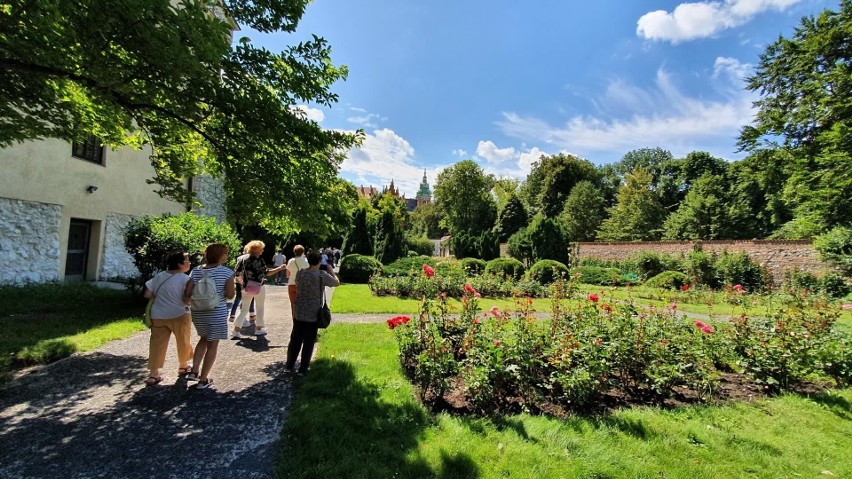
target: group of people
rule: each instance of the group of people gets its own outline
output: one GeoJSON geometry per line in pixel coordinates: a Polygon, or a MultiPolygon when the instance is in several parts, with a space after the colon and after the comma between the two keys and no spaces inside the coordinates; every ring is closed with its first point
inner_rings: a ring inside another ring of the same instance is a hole
{"type": "Polygon", "coordinates": [[[275,276],[275,284],[286,282],[294,322],[287,350],[285,372],[292,372],[301,353],[297,375],[307,374],[318,331],[317,316],[324,302],[325,287],[337,287],[340,283],[334,271],[334,253],[308,252],[300,245],[294,246],[294,257],[285,263],[283,252],[275,256],[273,267],[268,267],[262,256],[265,246],[262,241],[251,241],[246,245],[233,270],[225,266],[229,257],[228,247],[222,244],[211,244],[205,249],[202,265],[191,270],[189,254],[185,252],[171,253],[166,260],[166,269],[145,283],[145,298],[153,298],[151,309],[151,331],[147,385],[159,384],[163,379],[161,371],[164,365],[170,336],[175,335],[179,363],[178,374],[188,381],[197,381],[196,389],[212,388],[210,373],[218,353],[219,341],[244,338],[241,332],[247,316],[255,326],[255,337],[264,338],[268,333],[264,319],[265,285],[268,276],[275,276]],[[220,301],[211,309],[193,306],[193,293],[203,278],[204,284],[199,290],[212,283],[220,301]],[[195,326],[199,339],[193,350],[190,338],[190,324],[195,326]],[[233,322],[233,329],[229,328],[229,322],[233,322]]]}

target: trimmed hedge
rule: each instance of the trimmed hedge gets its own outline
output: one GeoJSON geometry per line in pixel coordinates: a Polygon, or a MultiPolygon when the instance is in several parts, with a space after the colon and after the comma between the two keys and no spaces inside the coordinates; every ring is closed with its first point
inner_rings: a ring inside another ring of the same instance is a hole
{"type": "Polygon", "coordinates": [[[461,267],[465,272],[469,276],[477,276],[482,275],[486,267],[486,261],[476,258],[463,258],[460,263],[461,267]]]}
{"type": "Polygon", "coordinates": [[[487,262],[484,272],[489,275],[496,276],[505,279],[512,279],[517,280],[523,277],[526,269],[521,261],[513,258],[497,258],[487,262]]]}
{"type": "Polygon", "coordinates": [[[339,276],[341,281],[349,283],[368,283],[371,277],[382,271],[382,265],[378,260],[371,256],[353,254],[342,257],[339,268],[339,276]]]}
{"type": "Polygon", "coordinates": [[[645,285],[649,287],[668,289],[679,289],[684,285],[688,283],[688,279],[687,275],[678,271],[665,271],[647,280],[645,285]]]}
{"type": "Polygon", "coordinates": [[[550,284],[560,277],[568,277],[569,273],[569,270],[566,265],[558,261],[552,260],[540,260],[531,266],[529,272],[530,279],[542,284],[550,284]]]}
{"type": "Polygon", "coordinates": [[[579,282],[584,284],[607,285],[615,286],[624,285],[632,285],[640,283],[637,275],[623,272],[618,268],[607,268],[596,266],[581,266],[573,271],[580,274],[579,282]]]}
{"type": "Polygon", "coordinates": [[[422,272],[422,268],[424,263],[434,268],[436,265],[436,261],[430,257],[419,255],[417,256],[402,258],[387,265],[383,265],[381,275],[392,277],[397,276],[418,275],[422,272]]]}
{"type": "Polygon", "coordinates": [[[435,246],[433,241],[424,237],[406,237],[405,241],[408,249],[415,252],[419,255],[427,256],[429,257],[433,256],[435,246]]]}

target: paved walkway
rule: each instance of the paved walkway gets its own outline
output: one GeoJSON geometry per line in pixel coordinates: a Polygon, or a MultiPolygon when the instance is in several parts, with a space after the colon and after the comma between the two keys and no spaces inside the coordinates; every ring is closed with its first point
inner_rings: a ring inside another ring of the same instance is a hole
{"type": "MultiPolygon", "coordinates": [[[[126,339],[113,342],[95,351],[76,355],[49,365],[30,369],[0,388],[0,478],[271,478],[277,442],[291,402],[294,379],[282,372],[291,326],[290,306],[285,287],[268,286],[266,299],[268,336],[264,339],[253,336],[237,341],[223,341],[211,375],[217,390],[196,390],[177,376],[177,361],[172,341],[163,374],[165,380],[157,386],[145,387],[149,333],[143,332],[126,339]]],[[[243,333],[253,333],[253,326],[248,326],[243,333]]],[[[193,332],[193,345],[198,339],[193,332]]]]}

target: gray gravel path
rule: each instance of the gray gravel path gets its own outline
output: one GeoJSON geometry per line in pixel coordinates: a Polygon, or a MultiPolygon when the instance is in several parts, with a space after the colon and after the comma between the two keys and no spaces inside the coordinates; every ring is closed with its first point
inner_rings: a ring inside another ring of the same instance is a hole
{"type": "MultiPolygon", "coordinates": [[[[144,387],[149,334],[145,332],[109,344],[95,351],[76,355],[49,365],[30,369],[0,388],[0,478],[271,478],[277,442],[291,401],[293,379],[281,372],[292,321],[285,287],[269,286],[266,299],[268,337],[221,342],[218,357],[210,376],[216,386],[215,391],[196,390],[177,376],[177,361],[172,341],[163,374],[165,380],[157,386],[144,387]]],[[[253,326],[248,326],[243,333],[253,333],[253,326]]]]}

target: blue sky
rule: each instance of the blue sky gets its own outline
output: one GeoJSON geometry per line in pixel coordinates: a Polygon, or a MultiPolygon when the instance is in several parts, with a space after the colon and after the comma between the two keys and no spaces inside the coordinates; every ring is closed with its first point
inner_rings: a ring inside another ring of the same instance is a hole
{"type": "Polygon", "coordinates": [[[817,14],[826,8],[838,9],[838,0],[722,0],[714,2],[636,1],[613,0],[596,2],[480,0],[432,1],[388,0],[316,0],[309,6],[295,35],[265,35],[243,30],[255,43],[275,50],[316,33],[331,42],[333,63],[349,66],[349,79],[333,85],[341,100],[332,110],[305,104],[302,109],[325,128],[352,130],[363,127],[367,135],[363,146],[353,150],[341,168],[341,176],[358,185],[383,186],[393,179],[402,192],[413,197],[425,169],[431,185],[441,169],[463,159],[474,159],[489,173],[523,179],[540,154],[571,153],[599,164],[617,161],[630,149],[661,146],[679,157],[700,149],[731,161],[743,157],[735,151],[738,129],[751,121],[754,94],[745,90],[742,78],[749,73],[766,45],[781,35],[790,36],[802,16],[817,14]]]}

